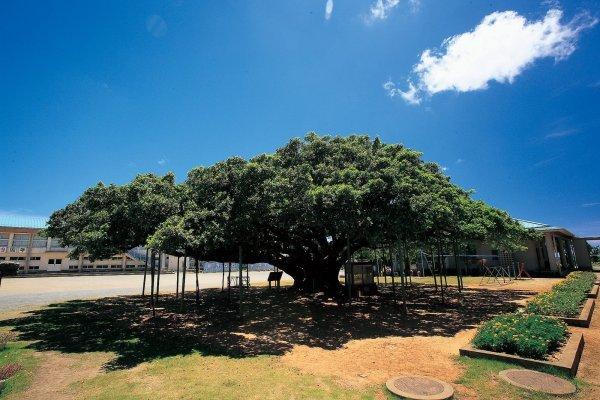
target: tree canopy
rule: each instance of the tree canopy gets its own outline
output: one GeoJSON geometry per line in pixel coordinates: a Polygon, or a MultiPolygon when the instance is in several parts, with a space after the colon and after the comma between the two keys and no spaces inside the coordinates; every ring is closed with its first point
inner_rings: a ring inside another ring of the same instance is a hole
{"type": "Polygon", "coordinates": [[[93,257],[101,257],[139,245],[146,245],[174,255],[187,255],[206,260],[236,261],[239,247],[243,249],[245,262],[269,262],[294,277],[296,285],[334,291],[339,286],[337,275],[351,253],[362,248],[393,247],[401,243],[451,244],[479,240],[492,242],[501,248],[512,249],[522,245],[531,235],[506,213],[471,197],[471,193],[453,184],[436,164],[423,161],[420,153],[398,144],[387,144],[367,136],[321,136],[311,133],[302,139],[295,138],[271,154],[263,154],[249,160],[233,157],[210,166],[193,168],[184,182],[176,185],[172,173],[162,177],[148,174],[139,176],[130,183],[121,186],[100,184],[85,191],[79,199],[51,215],[47,233],[59,238],[76,252],[87,252],[93,257]]]}

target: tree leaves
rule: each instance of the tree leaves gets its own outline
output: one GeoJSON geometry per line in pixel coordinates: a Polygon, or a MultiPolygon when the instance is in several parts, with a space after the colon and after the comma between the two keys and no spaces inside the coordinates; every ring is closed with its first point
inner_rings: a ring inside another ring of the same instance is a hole
{"type": "Polygon", "coordinates": [[[504,212],[472,199],[470,193],[453,184],[436,164],[424,162],[420,153],[398,144],[386,144],[377,138],[373,140],[366,136],[321,136],[310,132],[304,139],[295,138],[272,154],[262,154],[250,160],[234,157],[207,167],[197,167],[190,171],[186,181],[177,185],[172,174],[160,177],[150,174],[139,175],[132,182],[121,186],[100,184],[85,191],[78,200],[52,215],[47,231],[49,235],[62,238],[65,245],[73,246],[75,253],[87,252],[93,257],[103,257],[140,245],[146,245],[174,255],[185,254],[214,261],[236,261],[239,247],[244,247],[244,260],[272,262],[299,280],[327,275],[337,283],[337,273],[351,252],[364,247],[391,247],[401,241],[415,243],[465,243],[472,240],[492,241],[504,248],[516,248],[531,235],[504,212]]]}

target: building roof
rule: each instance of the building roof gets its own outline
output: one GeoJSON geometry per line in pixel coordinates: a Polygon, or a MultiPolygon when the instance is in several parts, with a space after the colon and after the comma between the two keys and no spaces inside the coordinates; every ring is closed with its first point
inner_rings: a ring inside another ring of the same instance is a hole
{"type": "Polygon", "coordinates": [[[532,229],[542,231],[559,231],[569,236],[576,236],[571,232],[564,228],[547,224],[531,221],[520,219],[516,219],[524,228],[528,229],[532,229]]]}
{"type": "Polygon", "coordinates": [[[48,217],[32,216],[20,215],[12,214],[0,214],[0,227],[19,228],[41,229],[45,228],[48,220],[48,217]]]}

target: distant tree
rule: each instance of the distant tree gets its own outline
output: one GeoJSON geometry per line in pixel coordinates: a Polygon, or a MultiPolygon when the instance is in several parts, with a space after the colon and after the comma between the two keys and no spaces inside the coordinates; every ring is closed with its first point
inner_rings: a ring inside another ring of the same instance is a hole
{"type": "MultiPolygon", "coordinates": [[[[119,186],[112,184],[107,186],[101,183],[85,191],[76,201],[53,213],[50,218],[47,227],[42,233],[48,236],[59,238],[64,246],[72,247],[71,256],[86,254],[92,259],[101,259],[125,252],[135,247],[145,245],[150,235],[154,233],[160,224],[170,216],[177,212],[179,192],[172,173],[163,176],[148,174],[137,175],[130,183],[119,186]]],[[[154,294],[154,253],[151,251],[151,294],[154,294]]],[[[146,286],[146,269],[144,273],[143,294],[146,286]]],[[[154,305],[154,295],[152,301],[154,305]]]]}
{"type": "Polygon", "coordinates": [[[19,267],[19,264],[14,262],[0,262],[0,288],[2,284],[2,278],[6,276],[12,276],[17,275],[19,267]]]}
{"type": "Polygon", "coordinates": [[[178,192],[174,180],[174,175],[157,176],[150,174],[136,176],[130,183],[120,186],[100,183],[84,192],[76,201],[53,213],[44,232],[48,236],[59,238],[64,245],[72,248],[71,255],[87,254],[93,259],[107,258],[115,254],[125,252],[135,247],[145,245],[148,237],[154,233],[160,224],[170,216],[177,212],[178,202],[178,192]]]}
{"type": "Polygon", "coordinates": [[[600,262],[600,245],[592,246],[588,244],[588,248],[592,262],[596,262],[594,263],[600,262]]]}

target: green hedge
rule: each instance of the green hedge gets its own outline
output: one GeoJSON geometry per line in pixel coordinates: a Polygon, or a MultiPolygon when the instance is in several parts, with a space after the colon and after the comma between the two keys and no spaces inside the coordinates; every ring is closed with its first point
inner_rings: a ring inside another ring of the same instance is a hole
{"type": "Polygon", "coordinates": [[[578,271],[570,273],[566,279],[551,290],[540,294],[534,297],[527,305],[525,312],[530,313],[544,315],[549,315],[563,317],[575,317],[579,315],[581,306],[585,301],[596,279],[595,273],[578,271]]]}
{"type": "Polygon", "coordinates": [[[568,331],[565,323],[556,318],[539,315],[516,313],[500,315],[488,321],[479,329],[472,343],[478,349],[514,354],[524,357],[538,359],[543,359],[557,349],[560,345],[566,341],[568,331]]]}

